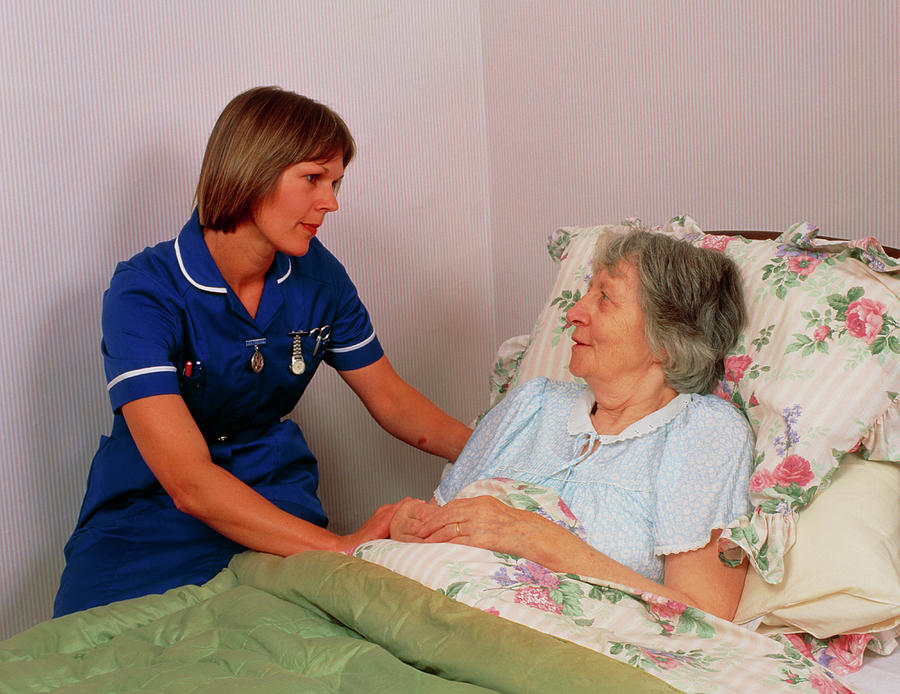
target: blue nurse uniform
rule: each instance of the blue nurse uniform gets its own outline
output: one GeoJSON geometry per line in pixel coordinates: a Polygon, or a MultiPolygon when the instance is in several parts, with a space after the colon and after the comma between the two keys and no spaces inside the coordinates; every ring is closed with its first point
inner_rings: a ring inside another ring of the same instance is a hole
{"type": "Polygon", "coordinates": [[[295,406],[322,360],[340,371],[369,366],[383,355],[367,312],[341,263],[314,237],[305,256],[291,257],[277,252],[267,277],[256,317],[252,318],[222,277],[207,248],[196,211],[176,238],[146,250],[118,265],[103,300],[102,347],[114,421],[110,435],[102,439],[91,466],[85,496],[74,533],[65,547],[66,562],[54,608],[54,616],[210,579],[244,548],[176,508],[137,450],[120,410],[123,403],[158,394],[181,394],[207,443],[213,460],[283,510],[323,527],[327,520],[317,495],[318,467],[298,425],[285,418],[295,406]],[[258,372],[250,366],[256,352],[264,364],[258,372]],[[306,368],[298,375],[298,355],[306,368]]]}

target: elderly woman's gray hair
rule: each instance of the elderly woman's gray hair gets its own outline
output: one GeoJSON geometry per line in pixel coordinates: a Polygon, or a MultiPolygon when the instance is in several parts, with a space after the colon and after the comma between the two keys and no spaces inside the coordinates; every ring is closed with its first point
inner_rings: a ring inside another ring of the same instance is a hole
{"type": "Polygon", "coordinates": [[[593,264],[594,274],[603,267],[613,275],[620,261],[634,266],[638,272],[641,305],[644,315],[646,337],[651,350],[661,361],[667,383],[678,392],[709,393],[723,376],[725,355],[735,343],[744,324],[746,314],[740,273],[733,261],[720,252],[696,247],[687,242],[644,229],[634,229],[624,232],[610,231],[599,238],[593,264]]]}

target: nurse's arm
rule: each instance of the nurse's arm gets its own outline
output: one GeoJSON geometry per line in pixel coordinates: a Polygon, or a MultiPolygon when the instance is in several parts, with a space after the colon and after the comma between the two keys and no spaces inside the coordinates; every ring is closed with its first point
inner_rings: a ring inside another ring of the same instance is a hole
{"type": "Polygon", "coordinates": [[[310,549],[341,551],[370,539],[387,537],[396,504],[381,507],[357,532],[347,536],[339,536],[280,509],[230,473],[212,461],[207,444],[180,394],[152,396],[132,401],[122,406],[122,414],[142,456],[166,492],[170,495],[178,509],[202,521],[223,535],[251,549],[283,556],[310,549]]]}
{"type": "Polygon", "coordinates": [[[471,428],[447,414],[399,376],[386,357],[382,356],[379,360],[368,366],[353,370],[339,371],[340,375],[356,394],[376,421],[387,431],[397,438],[422,450],[452,461],[456,459],[470,436],[471,428]]]}

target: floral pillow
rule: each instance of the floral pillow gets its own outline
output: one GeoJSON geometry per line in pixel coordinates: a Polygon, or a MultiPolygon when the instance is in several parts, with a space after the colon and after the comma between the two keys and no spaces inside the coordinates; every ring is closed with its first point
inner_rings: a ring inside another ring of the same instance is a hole
{"type": "MultiPolygon", "coordinates": [[[[782,580],[784,554],[795,542],[796,514],[827,486],[845,452],[856,451],[864,457],[900,462],[900,395],[900,263],[886,255],[874,239],[825,243],[817,238],[816,228],[797,223],[776,240],[753,241],[737,236],[706,235],[690,217],[678,217],[660,231],[731,256],[742,270],[749,320],[726,362],[726,374],[717,393],[743,410],[757,435],[756,461],[750,489],[754,511],[722,537],[723,550],[730,556],[743,549],[760,575],[771,584],[782,580]]],[[[564,314],[586,291],[596,239],[614,227],[561,228],[551,237],[547,249],[560,266],[555,286],[528,339],[515,338],[493,371],[492,405],[512,386],[541,375],[564,381],[577,381],[568,371],[571,329],[564,314]]],[[[624,227],[641,225],[637,220],[627,220],[624,227]]]]}
{"type": "Polygon", "coordinates": [[[844,454],[854,450],[864,457],[900,462],[900,280],[897,276],[900,266],[871,237],[857,241],[827,242],[817,241],[817,228],[797,223],[776,240],[752,241],[737,237],[704,234],[690,218],[676,218],[663,230],[702,247],[718,249],[733,259],[741,269],[748,308],[748,324],[726,360],[726,372],[718,393],[740,407],[757,433],[755,470],[749,483],[754,512],[724,536],[723,545],[743,548],[760,575],[769,583],[779,583],[784,573],[783,555],[795,542],[796,514],[827,488],[844,454]]]}

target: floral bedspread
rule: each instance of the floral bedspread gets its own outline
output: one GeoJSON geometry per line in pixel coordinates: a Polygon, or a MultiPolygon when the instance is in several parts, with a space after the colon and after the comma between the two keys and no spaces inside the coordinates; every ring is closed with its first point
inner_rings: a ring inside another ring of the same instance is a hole
{"type": "MultiPolygon", "coordinates": [[[[362,544],[349,553],[386,567],[466,604],[595,650],[652,674],[684,692],[708,693],[723,692],[812,692],[831,694],[855,692],[835,674],[811,658],[811,650],[785,637],[765,637],[681,603],[594,578],[551,571],[526,559],[457,544],[418,544],[379,539],[362,544]]],[[[462,491],[464,496],[491,495],[514,507],[537,512],[583,537],[579,522],[553,491],[507,479],[497,478],[475,482],[462,491]]]]}

